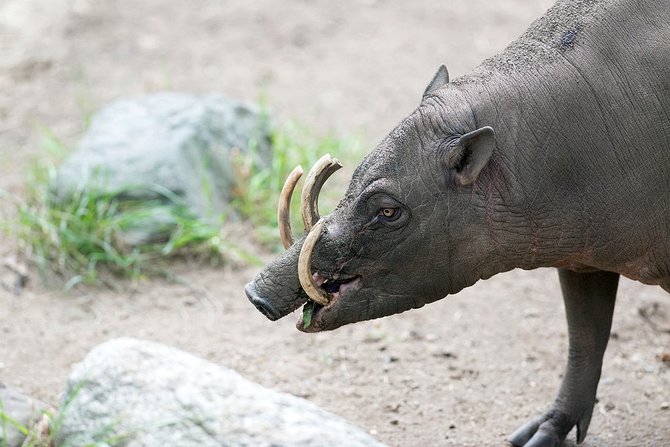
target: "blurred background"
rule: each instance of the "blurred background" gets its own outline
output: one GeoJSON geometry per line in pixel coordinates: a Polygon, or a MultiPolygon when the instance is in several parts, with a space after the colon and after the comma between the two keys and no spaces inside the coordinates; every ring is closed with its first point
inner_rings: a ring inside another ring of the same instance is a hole
{"type": "MultiPolygon", "coordinates": [[[[169,274],[119,276],[111,273],[64,288],[73,275],[40,273],[21,227],[21,208],[33,194],[35,165],[57,166],[76,146],[97,112],[114,100],[167,91],[201,95],[215,92],[262,107],[272,118],[280,135],[289,135],[283,147],[292,162],[291,145],[305,145],[311,161],[323,147],[344,160],[348,171],[326,187],[335,204],[358,160],[419,103],[422,92],[439,65],[445,63],[454,79],[505,47],[552,4],[551,0],[343,1],[183,1],[0,0],[0,210],[3,221],[0,244],[4,281],[0,294],[0,381],[57,405],[69,370],[97,343],[123,334],[168,343],[236,370],[263,385],[305,397],[368,430],[380,440],[394,446],[432,445],[459,446],[503,445],[504,436],[549,404],[558,386],[566,350],[566,328],[555,271],[509,272],[426,308],[377,321],[357,324],[328,334],[304,335],[294,329],[298,314],[271,324],[248,303],[241,288],[276,251],[279,242],[269,240],[274,228],[254,231],[273,215],[278,190],[273,182],[256,185],[268,192],[249,204],[245,215],[219,236],[238,242],[222,246],[237,254],[212,263],[189,255],[168,264],[169,274]],[[13,282],[18,265],[28,269],[19,294],[13,282]]],[[[587,446],[657,445],[670,437],[669,413],[660,406],[670,398],[670,369],[658,358],[670,347],[670,334],[649,323],[649,309],[669,310],[667,293],[624,280],[612,340],[606,358],[601,402],[596,408],[587,446]]]]}
{"type": "Polygon", "coordinates": [[[242,1],[144,2],[69,0],[3,0],[0,12],[2,64],[2,145],[35,150],[35,125],[47,126],[68,143],[76,142],[89,115],[114,98],[165,90],[200,92],[221,91],[232,97],[256,102],[263,95],[279,118],[295,118],[316,129],[365,134],[373,144],[417,104],[423,89],[440,63],[446,63],[453,77],[462,74],[486,57],[503,48],[552,3],[548,0],[521,2],[448,1],[415,3],[366,1],[351,3],[345,2],[295,1],[280,3],[269,1],[242,1]]]}

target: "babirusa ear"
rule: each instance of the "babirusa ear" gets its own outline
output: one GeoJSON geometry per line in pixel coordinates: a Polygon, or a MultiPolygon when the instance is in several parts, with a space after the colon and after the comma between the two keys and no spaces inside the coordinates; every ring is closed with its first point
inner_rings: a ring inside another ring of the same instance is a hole
{"type": "Polygon", "coordinates": [[[429,84],[426,88],[423,94],[424,97],[429,94],[433,93],[438,89],[448,84],[449,82],[449,76],[448,71],[445,65],[441,65],[435,74],[433,78],[429,84]]]}
{"type": "Polygon", "coordinates": [[[492,154],[495,141],[495,137],[493,128],[486,126],[461,136],[450,150],[447,156],[447,165],[449,169],[455,169],[456,173],[456,184],[464,186],[471,185],[476,181],[482,169],[488,162],[492,154]]]}

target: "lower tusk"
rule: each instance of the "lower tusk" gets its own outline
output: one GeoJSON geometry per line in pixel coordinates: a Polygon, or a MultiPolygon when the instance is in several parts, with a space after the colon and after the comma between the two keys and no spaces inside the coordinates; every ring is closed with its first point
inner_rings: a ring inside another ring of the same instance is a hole
{"type": "Polygon", "coordinates": [[[296,185],[303,173],[303,170],[301,166],[297,166],[288,176],[281,192],[278,205],[278,222],[280,237],[284,248],[287,249],[293,245],[294,241],[292,233],[290,218],[290,206],[292,194],[296,185]]]}
{"type": "Polygon", "coordinates": [[[324,225],[323,220],[319,220],[309,232],[304,242],[300,252],[298,264],[298,273],[300,282],[302,287],[310,299],[326,307],[332,298],[332,296],[316,284],[314,280],[311,267],[312,261],[312,254],[314,246],[319,239],[324,225]]]}
{"type": "Polygon", "coordinates": [[[318,160],[310,170],[305,180],[301,196],[301,206],[302,214],[305,230],[309,232],[313,226],[320,218],[318,210],[318,199],[321,188],[327,179],[336,171],[343,166],[338,160],[331,157],[330,154],[326,154],[318,160]]]}

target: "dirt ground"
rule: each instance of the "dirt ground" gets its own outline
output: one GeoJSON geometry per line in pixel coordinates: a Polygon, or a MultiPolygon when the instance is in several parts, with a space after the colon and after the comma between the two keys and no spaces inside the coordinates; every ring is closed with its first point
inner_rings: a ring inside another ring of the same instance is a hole
{"type": "MultiPolygon", "coordinates": [[[[234,369],[265,386],[302,396],[361,426],[391,446],[503,446],[505,436],[551,401],[561,378],[567,342],[566,325],[555,271],[514,271],[483,282],[455,296],[404,314],[345,327],[331,333],[305,335],[294,329],[298,314],[272,324],[248,303],[241,288],[257,273],[255,268],[214,268],[183,264],[176,267],[182,283],[153,280],[118,284],[118,289],[83,289],[67,294],[40,284],[35,273],[21,296],[0,288],[0,381],[51,402],[57,402],[70,368],[98,343],[117,336],[133,336],[170,344],[234,369]]],[[[77,143],[89,115],[113,99],[156,91],[219,92],[252,102],[264,94],[279,119],[295,118],[320,131],[359,134],[371,146],[417,105],[422,91],[439,64],[445,62],[454,78],[505,46],[550,5],[550,0],[352,1],[183,1],[1,0],[0,5],[0,189],[20,198],[30,158],[40,155],[40,133],[48,128],[70,145],[77,143]]],[[[662,404],[670,401],[670,369],[659,357],[670,349],[670,297],[660,289],[623,280],[593,419],[585,446],[670,446],[670,412],[662,404]]],[[[6,237],[0,240],[0,258],[14,254],[17,243],[6,237]]],[[[11,214],[11,199],[3,198],[0,207],[11,214]]]]}

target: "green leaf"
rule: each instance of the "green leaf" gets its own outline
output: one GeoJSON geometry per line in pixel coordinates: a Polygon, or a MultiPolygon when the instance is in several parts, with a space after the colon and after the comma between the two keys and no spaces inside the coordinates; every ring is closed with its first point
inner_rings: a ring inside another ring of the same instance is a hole
{"type": "Polygon", "coordinates": [[[314,304],[316,304],[312,301],[310,300],[304,305],[303,310],[303,326],[306,330],[311,324],[312,316],[314,308],[314,304]]]}

